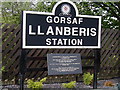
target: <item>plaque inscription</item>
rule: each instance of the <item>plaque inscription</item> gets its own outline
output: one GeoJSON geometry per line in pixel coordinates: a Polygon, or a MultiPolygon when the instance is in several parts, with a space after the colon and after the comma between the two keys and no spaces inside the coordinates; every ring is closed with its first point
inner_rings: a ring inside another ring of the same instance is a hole
{"type": "Polygon", "coordinates": [[[47,57],[48,71],[48,75],[57,75],[72,74],[78,74],[82,73],[82,71],[81,58],[80,54],[48,54],[47,57]]]}

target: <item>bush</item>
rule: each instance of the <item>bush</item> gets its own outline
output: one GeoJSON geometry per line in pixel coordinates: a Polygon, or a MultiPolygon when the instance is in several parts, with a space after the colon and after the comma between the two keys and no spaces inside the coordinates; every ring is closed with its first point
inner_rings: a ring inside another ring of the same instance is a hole
{"type": "Polygon", "coordinates": [[[28,80],[27,83],[27,87],[32,89],[33,90],[39,90],[43,88],[43,82],[45,82],[47,78],[46,77],[37,82],[35,82],[32,80],[28,80]]]}
{"type": "Polygon", "coordinates": [[[85,73],[83,74],[83,78],[84,84],[89,85],[93,82],[93,74],[90,74],[90,72],[85,73]]]}
{"type": "Polygon", "coordinates": [[[68,83],[64,83],[61,85],[65,88],[75,88],[76,84],[76,81],[72,81],[68,83]]]}

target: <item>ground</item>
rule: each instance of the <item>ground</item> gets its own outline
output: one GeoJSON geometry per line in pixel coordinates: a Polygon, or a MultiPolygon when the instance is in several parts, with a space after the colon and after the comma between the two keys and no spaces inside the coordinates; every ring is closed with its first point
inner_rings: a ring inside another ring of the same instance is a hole
{"type": "MultiPolygon", "coordinates": [[[[118,90],[117,84],[120,83],[120,78],[109,79],[109,80],[98,80],[98,89],[97,90],[118,90]],[[106,81],[112,81],[115,84],[115,86],[109,87],[109,86],[104,86],[104,82],[106,82],[106,81]]],[[[76,90],[92,90],[93,87],[92,87],[92,85],[85,85],[83,82],[78,82],[76,83],[76,90]]],[[[61,85],[62,83],[54,83],[54,84],[44,84],[44,88],[49,88],[49,90],[53,90],[53,87],[55,90],[56,88],[61,88],[62,89],[63,88],[62,85],[61,85]],[[52,88],[50,89],[50,88],[52,88]]],[[[17,90],[16,88],[19,88],[19,85],[6,85],[6,86],[3,86],[3,90],[9,88],[10,90],[17,90]]],[[[25,85],[25,87],[27,86],[25,85]]],[[[19,90],[19,89],[18,89],[19,90]]],[[[66,90],[66,89],[65,89],[66,90]]],[[[96,90],[96,89],[95,90],[96,90]]]]}

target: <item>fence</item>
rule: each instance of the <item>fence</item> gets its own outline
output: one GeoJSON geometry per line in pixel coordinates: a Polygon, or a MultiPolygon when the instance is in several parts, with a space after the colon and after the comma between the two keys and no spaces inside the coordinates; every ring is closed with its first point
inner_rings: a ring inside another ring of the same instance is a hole
{"type": "MultiPolygon", "coordinates": [[[[5,81],[14,80],[14,79],[17,80],[19,73],[19,63],[21,47],[21,30],[20,25],[16,26],[17,25],[13,25],[5,24],[2,28],[2,65],[5,66],[5,71],[2,76],[4,82],[5,81]]],[[[102,45],[101,50],[101,62],[100,67],[99,78],[106,78],[119,77],[120,75],[120,54],[120,30],[108,29],[102,29],[102,36],[101,41],[102,45]]],[[[45,56],[49,53],[79,53],[84,56],[92,56],[93,49],[52,49],[48,48],[50,49],[36,49],[28,50],[27,52],[27,56],[30,57],[30,56],[35,57],[47,57],[45,56]]],[[[49,76],[48,82],[52,82],[53,78],[55,82],[61,82],[74,80],[76,79],[75,75],[67,75],[63,76],[62,75],[60,76],[49,76]],[[70,78],[68,77],[70,76],[70,78]]],[[[43,67],[47,67],[47,62],[44,60],[33,60],[28,62],[27,67],[36,68],[43,67]]],[[[26,73],[26,77],[30,78],[39,79],[44,77],[47,76],[47,71],[36,71],[34,72],[30,72],[26,73]]],[[[93,60],[89,59],[87,60],[82,60],[82,65],[85,66],[92,66],[93,64],[93,60]]],[[[78,77],[79,79],[81,75],[77,75],[78,77]]],[[[1,26],[3,25],[2,23],[1,26]]]]}

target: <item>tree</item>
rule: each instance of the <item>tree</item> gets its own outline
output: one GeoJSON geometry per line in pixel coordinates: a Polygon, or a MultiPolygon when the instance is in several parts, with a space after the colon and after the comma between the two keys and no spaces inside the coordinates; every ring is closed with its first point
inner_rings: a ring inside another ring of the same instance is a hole
{"type": "Polygon", "coordinates": [[[27,10],[31,11],[29,10],[34,11],[49,12],[51,12],[53,7],[55,3],[56,2],[49,3],[43,2],[39,2],[36,4],[35,4],[32,2],[2,2],[2,9],[1,7],[2,11],[2,17],[1,22],[4,23],[9,23],[20,24],[21,22],[20,23],[22,11],[24,10],[28,11],[27,10]]]}
{"type": "Polygon", "coordinates": [[[30,2],[2,2],[2,9],[1,7],[2,11],[1,9],[2,13],[2,23],[10,23],[19,24],[20,22],[21,14],[23,10],[32,10],[32,3],[30,2]]]}
{"type": "Polygon", "coordinates": [[[106,27],[108,23],[109,28],[111,28],[120,29],[120,2],[116,2],[112,3],[114,2],[109,2],[105,3],[101,2],[102,3],[95,3],[96,6],[101,7],[105,12],[106,10],[106,13],[103,19],[104,19],[104,23],[103,23],[105,27],[106,24],[106,27]]]}
{"type": "Polygon", "coordinates": [[[38,2],[37,5],[34,6],[36,6],[34,10],[36,11],[45,12],[52,12],[53,6],[54,6],[56,2],[38,2]]]}
{"type": "MultiPolygon", "coordinates": [[[[107,3],[99,2],[74,2],[76,5],[79,11],[79,14],[84,15],[97,15],[102,16],[102,28],[109,28],[116,29],[120,29],[120,2],[105,2],[107,3]]],[[[35,4],[31,2],[6,2],[2,3],[2,9],[3,21],[1,22],[6,23],[11,23],[20,24],[20,19],[21,11],[24,10],[40,11],[43,12],[51,12],[53,7],[56,2],[39,2],[36,4],[35,4]]]]}
{"type": "Polygon", "coordinates": [[[82,2],[80,3],[76,3],[77,6],[80,13],[81,14],[94,15],[98,15],[102,16],[102,27],[105,28],[120,29],[120,2],[105,2],[107,3],[99,2],[82,2]]]}

